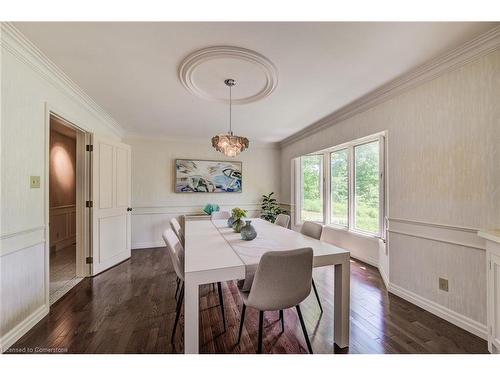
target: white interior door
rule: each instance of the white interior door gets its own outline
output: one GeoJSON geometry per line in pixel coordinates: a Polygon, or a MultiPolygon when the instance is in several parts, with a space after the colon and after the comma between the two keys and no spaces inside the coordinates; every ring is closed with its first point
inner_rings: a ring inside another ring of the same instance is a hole
{"type": "Polygon", "coordinates": [[[129,258],[131,254],[131,169],[130,146],[120,143],[106,140],[95,136],[93,140],[92,163],[92,248],[91,274],[95,275],[129,258]]]}

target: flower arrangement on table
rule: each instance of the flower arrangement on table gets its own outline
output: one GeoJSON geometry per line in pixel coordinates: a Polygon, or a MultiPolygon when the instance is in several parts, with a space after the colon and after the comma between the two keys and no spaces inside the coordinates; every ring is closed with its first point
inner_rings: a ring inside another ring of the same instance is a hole
{"type": "Polygon", "coordinates": [[[232,227],[235,232],[240,233],[241,229],[245,224],[245,222],[241,219],[247,216],[247,211],[237,207],[232,209],[232,214],[233,222],[232,227]]]}

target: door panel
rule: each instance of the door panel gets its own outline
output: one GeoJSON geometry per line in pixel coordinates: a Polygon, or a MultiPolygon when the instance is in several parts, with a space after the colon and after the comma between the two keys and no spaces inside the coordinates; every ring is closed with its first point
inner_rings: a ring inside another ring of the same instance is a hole
{"type": "Polygon", "coordinates": [[[107,262],[111,259],[126,251],[127,251],[127,243],[126,239],[127,233],[127,216],[119,215],[118,216],[104,217],[99,219],[99,248],[98,259],[99,263],[107,262]]]}
{"type": "Polygon", "coordinates": [[[130,167],[128,163],[128,158],[129,150],[118,147],[116,150],[116,170],[117,178],[116,176],[117,188],[116,190],[117,194],[117,207],[129,207],[129,195],[128,182],[130,178],[130,167]]]}
{"type": "Polygon", "coordinates": [[[99,155],[98,163],[99,179],[98,177],[99,186],[98,184],[99,193],[98,208],[113,208],[113,196],[114,162],[113,158],[114,148],[112,145],[100,142],[93,146],[98,149],[95,155],[99,155]]]}
{"type": "Polygon", "coordinates": [[[92,276],[103,271],[130,257],[131,245],[131,214],[127,209],[130,205],[130,178],[131,174],[130,147],[124,144],[95,137],[93,143],[92,164],[92,189],[94,204],[92,210],[92,276]]]}

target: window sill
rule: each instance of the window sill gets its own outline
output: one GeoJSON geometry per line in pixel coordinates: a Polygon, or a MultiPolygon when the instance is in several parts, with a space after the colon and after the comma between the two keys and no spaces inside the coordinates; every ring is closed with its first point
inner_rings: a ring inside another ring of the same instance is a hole
{"type": "Polygon", "coordinates": [[[325,225],[326,227],[340,231],[351,234],[358,237],[366,239],[374,240],[378,241],[381,237],[379,235],[362,232],[348,229],[347,227],[338,226],[329,224],[330,225],[325,225]]]}

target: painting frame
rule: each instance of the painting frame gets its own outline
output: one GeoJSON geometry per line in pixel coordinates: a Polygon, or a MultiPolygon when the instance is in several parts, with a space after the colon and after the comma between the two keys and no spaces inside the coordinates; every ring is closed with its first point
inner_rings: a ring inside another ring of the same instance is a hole
{"type": "Polygon", "coordinates": [[[218,194],[229,193],[227,194],[242,193],[243,191],[243,165],[242,161],[234,160],[221,160],[205,159],[183,158],[177,158],[173,160],[174,168],[173,185],[174,193],[181,194],[190,194],[194,193],[199,194],[218,194]],[[212,163],[216,164],[221,163],[225,163],[239,166],[237,167],[238,171],[240,172],[239,186],[239,190],[235,191],[181,191],[179,188],[179,172],[177,167],[180,162],[193,162],[212,163]]]}

